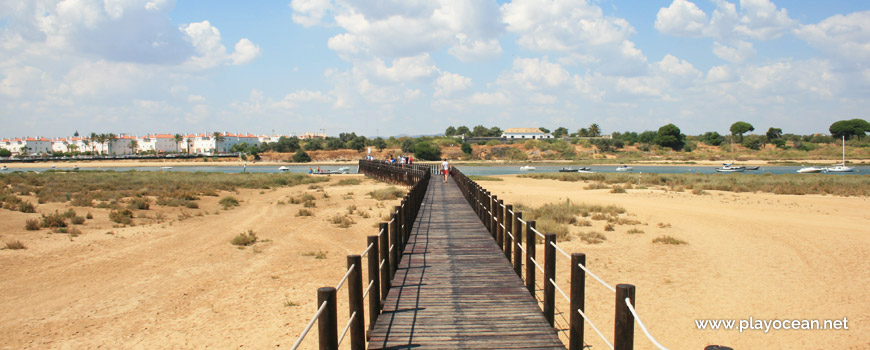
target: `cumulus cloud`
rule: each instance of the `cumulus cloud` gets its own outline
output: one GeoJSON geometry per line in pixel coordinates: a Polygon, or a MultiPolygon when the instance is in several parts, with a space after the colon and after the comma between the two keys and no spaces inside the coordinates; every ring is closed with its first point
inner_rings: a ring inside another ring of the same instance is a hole
{"type": "Polygon", "coordinates": [[[494,93],[476,93],[471,96],[469,100],[470,103],[478,105],[503,105],[508,103],[509,101],[506,95],[500,92],[494,93]]]}
{"type": "Polygon", "coordinates": [[[259,48],[246,38],[240,39],[234,47],[235,51],[231,54],[228,54],[226,48],[222,43],[221,35],[218,29],[210,24],[208,20],[189,24],[178,29],[184,32],[198,54],[190,58],[190,64],[196,67],[204,69],[214,67],[225,63],[240,64],[244,64],[249,62],[259,56],[259,48]]]}
{"type": "Polygon", "coordinates": [[[751,38],[762,40],[776,39],[793,28],[797,22],[789,17],[786,9],[779,8],[769,0],[740,0],[740,4],[742,15],[740,19],[740,24],[734,29],[739,33],[751,38]]]}
{"type": "Polygon", "coordinates": [[[289,5],[293,11],[292,18],[293,21],[306,27],[309,27],[322,24],[323,19],[329,11],[333,8],[331,0],[292,0],[289,5]]]}
{"type": "Polygon", "coordinates": [[[802,26],[795,31],[796,35],[807,42],[812,46],[821,50],[825,53],[849,62],[864,64],[870,60],[870,22],[870,10],[843,15],[839,14],[829,17],[818,23],[802,26]]]}
{"type": "Polygon", "coordinates": [[[695,4],[686,0],[674,0],[668,8],[660,8],[657,14],[654,28],[663,33],[676,36],[693,37],[698,37],[702,35],[708,20],[706,14],[695,4]]]}
{"type": "Polygon", "coordinates": [[[756,52],[751,43],[740,40],[735,42],[734,46],[725,45],[719,42],[715,42],[713,51],[716,56],[724,60],[734,63],[743,63],[750,57],[754,56],[756,52]]]}
{"type": "Polygon", "coordinates": [[[444,72],[436,79],[435,86],[435,90],[434,97],[442,97],[449,96],[456,92],[466,90],[472,86],[472,79],[458,74],[448,72],[444,72]]]}

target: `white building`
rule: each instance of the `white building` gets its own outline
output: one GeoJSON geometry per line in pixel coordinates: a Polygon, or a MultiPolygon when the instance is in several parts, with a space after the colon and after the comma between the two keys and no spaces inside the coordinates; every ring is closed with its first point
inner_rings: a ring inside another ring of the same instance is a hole
{"type": "Polygon", "coordinates": [[[0,142],[0,146],[5,149],[9,150],[12,154],[16,155],[24,153],[28,155],[50,155],[52,152],[52,141],[46,138],[42,138],[26,137],[28,138],[5,139],[0,142]]]}
{"type": "Polygon", "coordinates": [[[186,143],[184,138],[181,142],[176,143],[174,135],[170,134],[149,134],[137,139],[139,152],[145,152],[152,151],[158,154],[169,153],[174,153],[176,152],[181,153],[186,152],[186,143]]]}
{"type": "Polygon", "coordinates": [[[552,135],[544,132],[537,128],[507,128],[502,135],[502,138],[509,139],[551,139],[552,135]]]}

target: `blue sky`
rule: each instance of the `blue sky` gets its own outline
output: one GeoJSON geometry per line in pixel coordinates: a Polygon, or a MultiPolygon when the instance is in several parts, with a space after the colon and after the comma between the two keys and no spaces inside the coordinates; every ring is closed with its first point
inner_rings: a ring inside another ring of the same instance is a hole
{"type": "Polygon", "coordinates": [[[605,132],[653,130],[672,122],[689,135],[713,130],[726,134],[733,121],[749,121],[759,133],[776,126],[788,133],[825,133],[833,121],[866,117],[870,99],[870,4],[863,1],[680,0],[651,1],[515,0],[511,1],[409,0],[176,1],[170,0],[0,0],[0,138],[27,136],[69,136],[73,131],[128,134],[225,131],[281,134],[325,131],[331,135],[351,131],[370,136],[440,133],[449,125],[568,128],[574,130],[597,122],[605,132]]]}

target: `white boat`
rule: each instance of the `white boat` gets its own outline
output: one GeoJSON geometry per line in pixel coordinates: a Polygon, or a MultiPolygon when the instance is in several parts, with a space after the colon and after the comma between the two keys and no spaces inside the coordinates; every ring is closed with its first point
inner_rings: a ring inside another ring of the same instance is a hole
{"type": "Polygon", "coordinates": [[[579,173],[594,173],[594,171],[588,170],[587,170],[580,169],[575,172],[579,173]]]}
{"type": "Polygon", "coordinates": [[[616,171],[620,172],[624,172],[633,171],[633,167],[625,165],[622,165],[618,167],[617,166],[616,171]]]}
{"type": "Polygon", "coordinates": [[[827,167],[824,171],[831,172],[851,172],[855,170],[854,168],[848,167],[845,164],[845,138],[843,135],[842,152],[842,163],[836,165],[832,167],[827,167]]]}
{"type": "Polygon", "coordinates": [[[72,170],[79,170],[79,169],[78,165],[74,165],[72,168],[72,170]]]}
{"type": "Polygon", "coordinates": [[[343,174],[348,174],[350,172],[350,168],[348,167],[340,167],[337,171],[343,174]]]}
{"type": "Polygon", "coordinates": [[[732,163],[723,163],[723,166],[719,168],[715,168],[716,172],[729,173],[738,172],[742,172],[746,170],[744,166],[735,165],[732,163]]]}
{"type": "Polygon", "coordinates": [[[528,165],[527,165],[520,167],[520,170],[525,171],[534,171],[536,168],[532,166],[528,165]]]}
{"type": "Polygon", "coordinates": [[[174,168],[170,166],[163,166],[159,168],[162,168],[160,169],[168,170],[174,168]]]}
{"type": "Polygon", "coordinates": [[[801,169],[797,170],[797,173],[803,173],[801,174],[812,173],[819,173],[823,171],[827,168],[820,167],[810,166],[808,167],[802,167],[801,169]]]}
{"type": "Polygon", "coordinates": [[[0,167],[0,170],[5,171],[9,170],[8,169],[5,165],[4,166],[3,165],[1,169],[0,167]]]}
{"type": "Polygon", "coordinates": [[[282,166],[278,168],[278,170],[283,172],[284,171],[289,171],[290,169],[290,168],[286,166],[282,166]]]}

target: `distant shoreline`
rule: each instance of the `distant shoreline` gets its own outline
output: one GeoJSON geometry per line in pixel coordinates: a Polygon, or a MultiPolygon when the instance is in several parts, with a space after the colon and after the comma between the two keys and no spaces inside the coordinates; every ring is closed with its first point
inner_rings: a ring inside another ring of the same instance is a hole
{"type": "MultiPolygon", "coordinates": [[[[8,163],[4,164],[8,169],[31,168],[47,168],[69,169],[75,166],[82,167],[120,168],[127,167],[197,167],[201,166],[218,167],[271,166],[279,167],[284,166],[338,166],[357,165],[358,161],[324,161],[305,163],[298,163],[275,161],[259,161],[255,162],[231,161],[216,161],[212,162],[194,161],[142,161],[130,160],[126,161],[112,160],[110,161],[78,161],[19,163],[8,163]]],[[[684,166],[688,165],[711,166],[718,166],[728,161],[711,161],[707,160],[689,161],[652,161],[648,160],[632,162],[584,162],[551,160],[544,161],[449,161],[452,165],[475,166],[513,166],[523,164],[572,166],[581,164],[585,166],[607,166],[621,164],[661,166],[684,166]]],[[[737,161],[737,163],[746,165],[773,166],[824,165],[841,163],[841,159],[830,159],[826,160],[785,160],[773,162],[764,160],[755,160],[737,161]]],[[[850,165],[870,165],[870,160],[859,160],[846,163],[850,165]]],[[[439,162],[421,161],[418,164],[436,164],[439,162]]]]}

